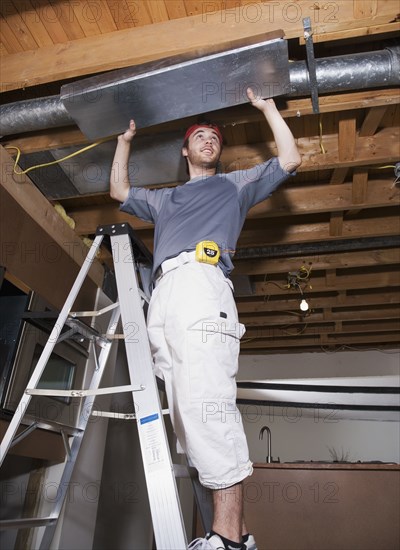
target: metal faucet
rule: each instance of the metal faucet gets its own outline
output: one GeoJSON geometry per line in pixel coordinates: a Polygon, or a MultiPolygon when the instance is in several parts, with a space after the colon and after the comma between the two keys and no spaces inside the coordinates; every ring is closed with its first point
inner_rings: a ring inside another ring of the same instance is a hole
{"type": "MultiPolygon", "coordinates": [[[[268,449],[268,454],[266,458],[266,462],[268,463],[272,463],[273,459],[271,455],[271,432],[268,426],[263,426],[259,434],[259,439],[262,440],[264,431],[267,431],[267,435],[268,437],[267,441],[268,449]]],[[[279,463],[279,458],[278,461],[279,463]]]]}

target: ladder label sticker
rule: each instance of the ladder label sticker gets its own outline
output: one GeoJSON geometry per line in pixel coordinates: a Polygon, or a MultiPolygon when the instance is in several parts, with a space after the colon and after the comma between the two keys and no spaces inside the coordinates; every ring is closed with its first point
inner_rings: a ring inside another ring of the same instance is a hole
{"type": "Polygon", "coordinates": [[[150,471],[157,470],[164,467],[166,462],[166,457],[162,447],[162,428],[158,412],[140,419],[141,431],[144,438],[146,459],[147,465],[150,471]]]}
{"type": "Polygon", "coordinates": [[[140,422],[142,425],[153,421],[158,419],[159,417],[158,413],[156,413],[149,416],[145,417],[144,417],[140,419],[140,422]]]}

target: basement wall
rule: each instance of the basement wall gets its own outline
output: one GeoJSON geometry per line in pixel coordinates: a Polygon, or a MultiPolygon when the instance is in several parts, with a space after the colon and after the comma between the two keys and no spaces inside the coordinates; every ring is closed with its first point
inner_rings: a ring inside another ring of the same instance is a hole
{"type": "MultiPolygon", "coordinates": [[[[378,413],[375,420],[363,420],[361,414],[359,419],[346,418],[346,412],[329,409],[316,409],[251,405],[240,405],[252,462],[265,462],[267,453],[266,433],[263,441],[258,438],[262,427],[266,425],[270,428],[272,437],[272,455],[274,459],[280,458],[281,463],[299,460],[332,461],[335,457],[349,461],[365,461],[400,462],[400,414],[397,421],[380,421],[378,413]]],[[[400,364],[398,352],[364,351],[360,352],[313,353],[283,355],[241,356],[238,380],[262,380],[266,381],[300,379],[312,382],[313,378],[340,379],[347,378],[363,377],[361,384],[367,383],[370,378],[380,376],[384,380],[393,380],[394,376],[400,384],[400,364]]]]}

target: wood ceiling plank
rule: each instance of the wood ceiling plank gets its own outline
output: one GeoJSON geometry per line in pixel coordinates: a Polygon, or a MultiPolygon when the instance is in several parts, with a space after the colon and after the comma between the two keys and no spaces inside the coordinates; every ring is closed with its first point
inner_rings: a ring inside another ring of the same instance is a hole
{"type": "Polygon", "coordinates": [[[166,7],[168,14],[169,19],[177,19],[185,17],[188,15],[186,11],[185,2],[182,0],[167,0],[166,5],[166,7]]]}
{"type": "MultiPolygon", "coordinates": [[[[9,54],[13,54],[24,51],[23,45],[16,35],[6,19],[1,12],[1,2],[0,4],[0,33],[1,39],[5,46],[9,54]]],[[[0,74],[5,75],[5,65],[0,74]]]]}
{"type": "Polygon", "coordinates": [[[93,9],[93,4],[84,0],[77,0],[69,3],[72,13],[72,17],[76,19],[82,29],[85,37],[95,37],[101,34],[97,21],[97,17],[96,13],[93,9]]]}
{"type": "MultiPolygon", "coordinates": [[[[73,9],[72,4],[66,1],[61,1],[56,4],[52,4],[58,20],[63,27],[68,37],[69,43],[72,41],[83,39],[85,38],[85,34],[73,9]]],[[[80,53],[75,51],[73,55],[81,55],[84,50],[83,48],[80,53]]],[[[57,47],[61,49],[66,46],[60,46],[57,47]]],[[[37,53],[41,56],[41,51],[37,53]]]]}
{"type": "Polygon", "coordinates": [[[37,10],[35,8],[30,0],[28,0],[23,3],[15,2],[14,4],[19,13],[21,18],[30,32],[36,43],[39,48],[53,45],[53,41],[48,31],[46,26],[42,21],[37,10]]]}
{"type": "Polygon", "coordinates": [[[60,13],[58,13],[57,7],[53,7],[52,3],[40,1],[42,2],[35,1],[34,5],[37,15],[37,19],[45,28],[53,43],[58,44],[64,43],[68,41],[69,37],[60,20],[60,13]]]}
{"type": "Polygon", "coordinates": [[[131,11],[134,10],[135,16],[135,26],[136,28],[145,26],[153,24],[152,18],[149,12],[149,7],[145,1],[142,1],[133,6],[128,2],[128,6],[131,11]]]}
{"type": "Polygon", "coordinates": [[[8,52],[3,42],[0,42],[0,56],[8,55],[8,52]]]}
{"type": "Polygon", "coordinates": [[[207,4],[206,3],[202,3],[197,0],[185,0],[185,7],[187,15],[191,17],[194,16],[207,16],[211,12],[215,12],[220,11],[223,7],[223,2],[220,0],[214,1],[207,4]]]}
{"type": "MultiPolygon", "coordinates": [[[[135,28],[134,35],[129,28],[107,34],[107,40],[101,35],[75,40],[67,44],[50,46],[35,52],[16,53],[9,56],[7,69],[9,82],[13,82],[16,88],[22,87],[21,82],[26,86],[80,76],[137,64],[187,52],[194,52],[211,44],[224,46],[233,40],[265,33],[265,21],[269,19],[271,9],[275,9],[273,21],[275,29],[284,29],[287,38],[296,37],[303,35],[302,19],[289,22],[282,5],[264,2],[259,4],[263,13],[257,21],[249,21],[240,16],[242,7],[238,7],[239,18],[238,22],[231,18],[221,34],[221,12],[208,13],[186,18],[135,28]],[[89,51],[92,55],[81,55],[89,51]]],[[[373,24],[389,22],[395,18],[398,11],[398,0],[384,0],[379,5],[379,16],[353,21],[353,2],[346,0],[337,0],[333,5],[339,16],[333,19],[326,16],[322,23],[315,25],[314,31],[321,33],[344,29],[353,24],[355,28],[363,28],[373,24]]],[[[308,13],[308,3],[304,1],[299,4],[301,10],[308,13]]],[[[69,23],[68,30],[72,29],[69,23]]]]}
{"type": "Polygon", "coordinates": [[[19,12],[12,0],[8,0],[7,2],[0,2],[0,12],[7,21],[7,23],[21,45],[24,51],[34,50],[38,48],[38,44],[26,24],[24,19],[19,12]]]}
{"type": "Polygon", "coordinates": [[[91,6],[92,13],[98,25],[99,30],[103,34],[108,34],[106,33],[117,31],[118,29],[109,6],[106,0],[96,0],[95,4],[92,1],[92,8],[91,6]]]}
{"type": "Polygon", "coordinates": [[[134,3],[129,0],[106,0],[107,5],[116,27],[118,30],[125,29],[129,29],[137,25],[138,21],[135,15],[139,8],[137,3],[135,1],[134,3]]]}
{"type": "Polygon", "coordinates": [[[144,0],[147,7],[147,10],[151,18],[151,23],[157,23],[164,22],[169,20],[169,15],[164,0],[144,0]]]}

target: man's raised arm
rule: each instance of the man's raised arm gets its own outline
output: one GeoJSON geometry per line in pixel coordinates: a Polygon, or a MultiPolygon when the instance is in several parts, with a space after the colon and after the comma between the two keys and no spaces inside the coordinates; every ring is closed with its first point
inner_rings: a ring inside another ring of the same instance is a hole
{"type": "Polygon", "coordinates": [[[273,99],[269,99],[265,100],[255,95],[252,89],[248,87],[247,95],[252,105],[261,111],[264,115],[273,133],[278,152],[278,157],[281,167],[288,172],[293,172],[301,163],[301,157],[299,153],[292,133],[277,108],[273,99]]]}
{"type": "Polygon", "coordinates": [[[129,192],[130,186],[128,168],[128,164],[132,139],[136,133],[135,121],[131,120],[128,128],[123,134],[119,135],[116,149],[112,165],[110,179],[110,197],[122,203],[127,199],[129,192]]]}

